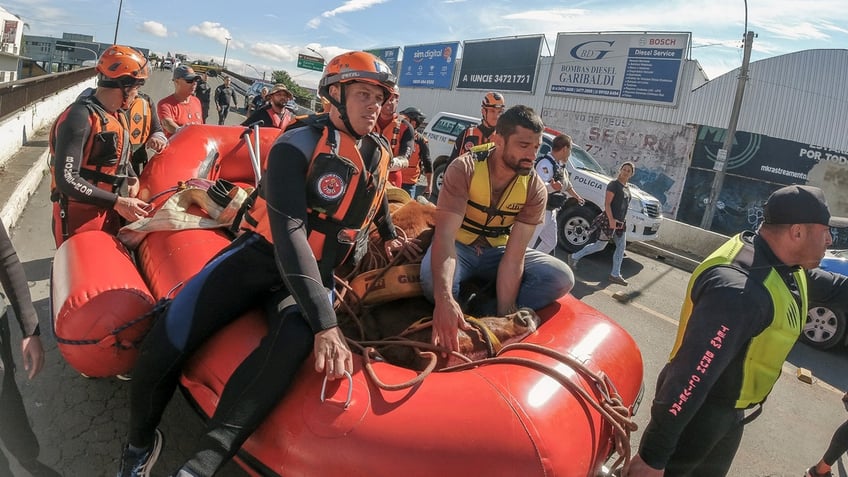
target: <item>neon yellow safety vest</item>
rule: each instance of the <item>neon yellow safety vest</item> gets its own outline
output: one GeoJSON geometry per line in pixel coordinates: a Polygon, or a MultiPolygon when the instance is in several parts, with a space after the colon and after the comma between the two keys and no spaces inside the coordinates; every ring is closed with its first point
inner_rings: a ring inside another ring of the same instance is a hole
{"type": "Polygon", "coordinates": [[[752,271],[753,245],[743,241],[740,234],[732,238],[716,250],[696,268],[689,281],[685,300],[681,313],[677,337],[670,358],[674,357],[679,349],[694,305],[691,299],[693,285],[702,273],[716,266],[730,266],[743,272],[751,278],[761,282],[771,297],[774,313],[771,324],[758,335],[752,338],[744,359],[742,385],[734,408],[744,409],[764,401],[770,392],[780,375],[783,363],[794,345],[805,322],[807,306],[807,284],[805,271],[799,269],[793,273],[801,299],[800,307],[784,281],[774,268],[752,271]]]}

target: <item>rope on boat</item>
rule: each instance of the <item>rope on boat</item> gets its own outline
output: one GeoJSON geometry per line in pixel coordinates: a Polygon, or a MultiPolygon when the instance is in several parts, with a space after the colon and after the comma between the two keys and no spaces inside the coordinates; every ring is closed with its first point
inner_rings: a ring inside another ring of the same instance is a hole
{"type": "Polygon", "coordinates": [[[575,358],[535,343],[519,343],[506,345],[496,357],[488,358],[443,369],[442,372],[453,372],[491,364],[510,364],[527,367],[540,372],[553,379],[566,388],[578,395],[598,412],[610,425],[613,431],[613,442],[615,451],[619,456],[612,465],[613,473],[620,472],[622,476],[628,474],[631,461],[630,434],[638,428],[632,418],[629,407],[626,406],[614,385],[605,373],[596,374],[575,358]],[[593,383],[601,398],[599,402],[581,387],[550,366],[526,358],[507,356],[502,354],[512,350],[522,350],[536,352],[552,358],[573,369],[593,383]]]}
{"type": "Polygon", "coordinates": [[[136,318],[110,331],[108,335],[99,339],[78,340],[66,339],[61,337],[56,334],[55,338],[58,343],[70,345],[98,345],[102,347],[108,347],[113,346],[121,350],[126,350],[136,348],[140,345],[144,338],[146,333],[135,340],[130,341],[118,339],[118,334],[140,322],[156,317],[167,310],[172,300],[168,298],[163,298],[154,304],[152,309],[136,318]]]}

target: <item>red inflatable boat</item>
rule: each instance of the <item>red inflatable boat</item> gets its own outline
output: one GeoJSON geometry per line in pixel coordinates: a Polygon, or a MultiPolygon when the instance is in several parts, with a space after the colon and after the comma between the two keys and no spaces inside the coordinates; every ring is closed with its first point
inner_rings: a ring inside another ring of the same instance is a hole
{"type": "MultiPolygon", "coordinates": [[[[240,462],[254,475],[309,476],[490,476],[596,476],[613,450],[628,456],[626,416],[639,402],[642,380],[642,357],[633,339],[615,322],[569,295],[537,312],[544,323],[520,343],[508,346],[495,358],[461,370],[431,373],[414,386],[399,390],[377,384],[365,370],[364,361],[355,355],[355,370],[350,378],[327,383],[306,362],[295,385],[239,452],[240,462]]],[[[55,332],[66,360],[76,369],[90,376],[109,376],[129,371],[135,359],[136,346],[149,328],[155,302],[172,294],[229,241],[224,233],[212,230],[186,230],[149,233],[132,256],[119,241],[100,232],[79,233],[60,247],[54,262],[52,295],[55,332]]],[[[190,178],[224,179],[251,186],[255,179],[243,127],[188,126],[173,137],[170,146],[151,161],[141,177],[142,197],[160,205],[169,194],[157,195],[190,178]]],[[[186,367],[180,384],[205,415],[212,415],[227,378],[258,343],[266,330],[262,315],[253,311],[223,330],[201,349],[186,367]]],[[[369,364],[382,383],[408,382],[417,372],[383,362],[369,364]]],[[[279,131],[260,129],[260,149],[267,152],[279,131]]]]}

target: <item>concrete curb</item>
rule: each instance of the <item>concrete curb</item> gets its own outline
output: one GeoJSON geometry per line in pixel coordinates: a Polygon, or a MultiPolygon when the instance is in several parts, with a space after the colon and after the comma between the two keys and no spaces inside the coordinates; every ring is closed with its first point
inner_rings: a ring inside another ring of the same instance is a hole
{"type": "Polygon", "coordinates": [[[699,265],[699,261],[692,259],[658,247],[645,242],[631,242],[627,244],[628,248],[641,255],[658,259],[678,268],[691,272],[699,265]]]}
{"type": "Polygon", "coordinates": [[[49,169],[48,162],[49,150],[45,149],[38,158],[16,184],[11,195],[0,211],[0,217],[7,228],[13,227],[23,212],[31,195],[35,192],[44,176],[49,169]]]}

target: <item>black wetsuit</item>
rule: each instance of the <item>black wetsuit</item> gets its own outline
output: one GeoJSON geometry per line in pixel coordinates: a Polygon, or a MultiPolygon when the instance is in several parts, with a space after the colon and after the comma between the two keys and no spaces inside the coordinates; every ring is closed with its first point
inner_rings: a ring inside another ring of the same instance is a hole
{"type": "MultiPolygon", "coordinates": [[[[655,468],[665,468],[668,476],[684,475],[714,477],[726,475],[742,439],[744,411],[734,407],[742,385],[744,360],[749,342],[770,325],[774,314],[773,302],[764,286],[752,284],[746,274],[729,266],[716,266],[702,273],[694,283],[691,294],[694,305],[681,345],[674,358],[661,371],[657,380],[656,395],[651,408],[651,420],[645,429],[640,445],[640,455],[647,464],[655,468]],[[705,374],[696,371],[702,362],[706,350],[712,350],[714,355],[709,363],[709,372],[705,374]],[[680,401],[683,390],[690,393],[675,414],[668,411],[680,401]],[[716,349],[710,342],[721,335],[720,349],[716,349]],[[697,386],[689,385],[694,374],[701,376],[697,386]],[[729,327],[733,332],[721,332],[729,327]]],[[[818,269],[807,271],[808,295],[810,302],[848,301],[848,278],[818,269]]],[[[791,273],[797,268],[784,265],[760,237],[749,233],[742,237],[755,245],[753,268],[773,267],[796,296],[798,291],[791,273]]]]}
{"type": "MultiPolygon", "coordinates": [[[[198,475],[213,475],[239,448],[283,396],[303,363],[312,352],[315,333],[338,326],[328,290],[333,288],[332,277],[323,278],[307,239],[307,169],[311,159],[292,144],[294,135],[313,134],[317,143],[320,132],[308,125],[289,131],[279,138],[270,151],[267,170],[262,182],[274,243],[270,243],[258,233],[245,232],[211,261],[187,283],[174,300],[166,315],[157,321],[146,339],[134,370],[131,396],[130,443],[137,447],[147,447],[152,441],[154,431],[177,385],[182,366],[195,350],[217,331],[255,306],[263,306],[269,329],[259,346],[239,366],[226,384],[219,403],[196,452],[186,466],[198,475]],[[291,295],[298,304],[283,307],[277,305],[291,295]]],[[[389,210],[385,197],[375,220],[383,236],[395,234],[390,220],[382,220],[389,210]]]]}
{"type": "MultiPolygon", "coordinates": [[[[54,476],[58,474],[37,461],[40,449],[37,439],[30,426],[23,401],[15,379],[15,366],[12,353],[12,344],[8,314],[5,309],[4,297],[0,293],[0,371],[2,378],[0,385],[0,439],[5,447],[18,461],[23,467],[36,476],[54,476]]],[[[23,336],[39,335],[38,318],[32,305],[27,278],[1,219],[0,221],[0,282],[4,290],[8,295],[16,318],[23,336]]],[[[0,452],[0,475],[12,475],[5,453],[0,452]]]]}

